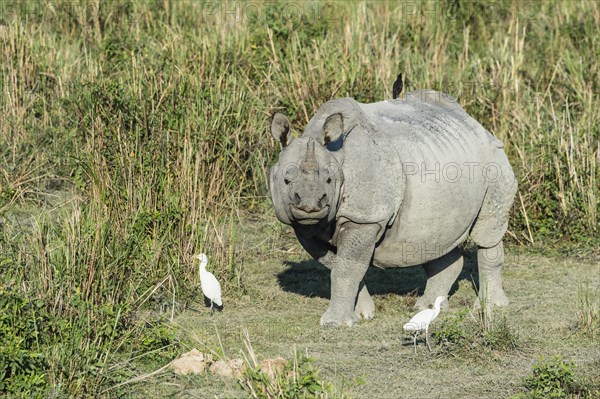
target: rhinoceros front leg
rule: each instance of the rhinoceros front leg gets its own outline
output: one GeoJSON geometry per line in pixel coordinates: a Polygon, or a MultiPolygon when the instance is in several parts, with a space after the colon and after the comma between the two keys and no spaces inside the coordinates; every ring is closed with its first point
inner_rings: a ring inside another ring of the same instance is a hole
{"type": "MultiPolygon", "coordinates": [[[[332,270],[334,265],[335,259],[337,255],[333,252],[326,248],[326,246],[314,238],[307,238],[297,233],[297,237],[301,244],[310,255],[324,266],[330,270],[332,270]]],[[[357,317],[369,320],[374,317],[375,309],[375,305],[368,291],[364,278],[360,284],[354,310],[357,317]]]]}
{"type": "MultiPolygon", "coordinates": [[[[373,253],[379,229],[379,225],[361,225],[348,222],[340,230],[337,242],[337,254],[331,259],[331,300],[328,308],[321,318],[320,322],[322,326],[352,326],[358,322],[358,317],[354,310],[359,288],[370,263],[373,253]]],[[[364,294],[369,295],[366,289],[364,294]]],[[[362,301],[366,301],[364,295],[362,301]]]]}

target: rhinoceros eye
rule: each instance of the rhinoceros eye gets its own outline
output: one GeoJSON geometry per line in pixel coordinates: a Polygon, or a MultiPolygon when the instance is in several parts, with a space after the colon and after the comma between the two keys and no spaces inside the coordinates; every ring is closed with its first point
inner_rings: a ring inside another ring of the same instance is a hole
{"type": "Polygon", "coordinates": [[[288,185],[290,184],[290,180],[286,178],[284,178],[284,182],[287,186],[288,185]]]}
{"type": "Polygon", "coordinates": [[[328,184],[331,183],[332,180],[331,177],[329,177],[326,179],[326,183],[328,184]]]}

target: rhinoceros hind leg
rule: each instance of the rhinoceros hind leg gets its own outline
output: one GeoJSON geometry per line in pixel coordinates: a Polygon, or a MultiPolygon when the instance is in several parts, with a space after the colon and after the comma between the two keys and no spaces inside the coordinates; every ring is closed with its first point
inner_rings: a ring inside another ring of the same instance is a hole
{"type": "Polygon", "coordinates": [[[479,246],[477,255],[479,275],[479,298],[475,305],[480,305],[480,301],[487,305],[506,306],[510,303],[503,289],[502,275],[504,260],[504,250],[502,240],[497,244],[489,248],[479,246]]]}
{"type": "MultiPolygon", "coordinates": [[[[463,257],[460,248],[455,248],[448,253],[440,258],[429,262],[423,265],[428,278],[423,296],[418,299],[414,307],[418,310],[422,310],[432,306],[438,296],[447,296],[452,286],[457,279],[463,267],[463,257]]],[[[448,307],[447,301],[444,301],[442,308],[448,307]]]]}
{"type": "Polygon", "coordinates": [[[375,305],[372,298],[369,293],[363,279],[363,281],[360,286],[355,307],[355,314],[360,318],[367,320],[373,319],[375,311],[375,305]]]}

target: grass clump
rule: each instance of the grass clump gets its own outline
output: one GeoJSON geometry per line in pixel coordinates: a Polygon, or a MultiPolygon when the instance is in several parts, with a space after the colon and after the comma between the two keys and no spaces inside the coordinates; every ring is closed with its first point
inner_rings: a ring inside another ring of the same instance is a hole
{"type": "Polygon", "coordinates": [[[239,381],[243,389],[249,393],[252,398],[269,399],[279,398],[283,399],[334,398],[344,398],[348,396],[338,390],[333,383],[321,377],[319,368],[314,365],[314,360],[307,355],[295,349],[293,358],[291,362],[287,361],[281,357],[268,361],[259,362],[251,343],[248,332],[244,330],[244,343],[248,352],[244,356],[246,360],[246,366],[239,381]]]}
{"type": "Polygon", "coordinates": [[[481,346],[494,350],[511,350],[519,348],[519,337],[517,331],[512,327],[505,313],[499,315],[494,313],[494,308],[483,299],[484,304],[476,310],[475,325],[475,336],[479,338],[479,342],[481,346]]]}
{"type": "Polygon", "coordinates": [[[503,315],[497,319],[489,329],[481,332],[481,341],[482,345],[493,350],[504,351],[517,349],[520,344],[520,340],[518,334],[511,325],[505,315],[503,315]]]}
{"type": "Polygon", "coordinates": [[[456,346],[463,346],[467,343],[468,333],[465,327],[465,320],[469,312],[469,308],[461,308],[456,313],[444,318],[438,327],[436,327],[432,335],[436,339],[437,343],[443,347],[456,346]]]}
{"type": "Polygon", "coordinates": [[[548,360],[544,360],[543,356],[533,365],[531,374],[524,381],[524,386],[528,392],[515,396],[514,399],[539,399],[552,398],[554,399],[597,398],[600,392],[578,383],[576,376],[576,365],[572,362],[565,360],[561,355],[557,355],[548,360]]]}
{"type": "Polygon", "coordinates": [[[314,364],[313,359],[297,351],[296,350],[293,362],[286,364],[283,368],[277,369],[270,375],[261,369],[260,365],[255,364],[254,367],[246,367],[240,381],[241,386],[250,394],[252,398],[270,399],[275,398],[287,399],[330,398],[346,397],[348,396],[338,394],[333,384],[320,376],[320,371],[314,364]]]}
{"type": "Polygon", "coordinates": [[[600,288],[593,289],[588,283],[584,284],[580,284],[577,293],[577,307],[576,311],[577,317],[577,330],[580,330],[594,338],[600,334],[600,288]]]}
{"type": "Polygon", "coordinates": [[[473,316],[472,311],[466,307],[460,309],[455,313],[444,318],[440,324],[436,327],[432,334],[437,343],[441,348],[442,355],[454,355],[474,353],[480,353],[482,348],[494,351],[508,351],[520,348],[520,339],[517,331],[513,328],[505,314],[495,318],[485,315],[481,309],[477,310],[477,316],[473,316]]]}

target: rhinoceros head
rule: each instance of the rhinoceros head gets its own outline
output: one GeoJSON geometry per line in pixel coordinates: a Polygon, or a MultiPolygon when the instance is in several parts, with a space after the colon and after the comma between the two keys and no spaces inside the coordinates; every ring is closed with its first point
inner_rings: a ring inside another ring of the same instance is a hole
{"type": "Polygon", "coordinates": [[[289,118],[280,113],[276,113],[273,117],[271,127],[271,133],[276,140],[280,141],[283,147],[278,162],[270,169],[270,192],[278,219],[282,222],[288,224],[314,225],[323,222],[331,222],[335,217],[337,211],[343,179],[340,162],[341,156],[340,146],[337,142],[343,131],[342,115],[338,114],[331,115],[319,129],[321,131],[306,133],[295,139],[291,139],[289,118]]]}

